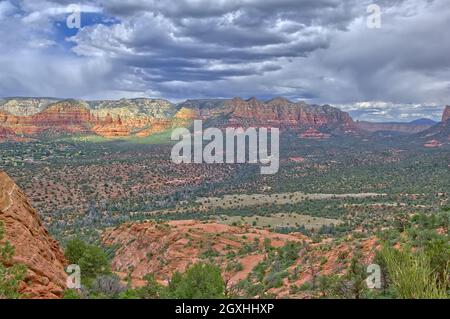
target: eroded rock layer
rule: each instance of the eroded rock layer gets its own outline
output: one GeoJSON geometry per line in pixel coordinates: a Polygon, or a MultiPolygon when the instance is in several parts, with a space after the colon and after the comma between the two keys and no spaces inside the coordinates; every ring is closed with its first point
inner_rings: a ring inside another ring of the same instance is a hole
{"type": "Polygon", "coordinates": [[[6,235],[4,240],[8,241],[15,248],[15,252],[12,262],[26,265],[27,269],[27,274],[25,279],[20,288],[21,296],[29,298],[57,298],[61,297],[66,284],[66,275],[64,268],[66,262],[62,251],[57,241],[53,239],[43,225],[37,213],[30,204],[25,195],[8,175],[0,170],[0,220],[4,226],[6,235]]]}
{"type": "Polygon", "coordinates": [[[195,118],[207,121],[209,126],[224,127],[278,127],[282,129],[291,129],[303,132],[313,129],[321,134],[336,133],[354,133],[357,129],[356,125],[348,114],[328,105],[321,106],[302,103],[295,103],[283,98],[279,98],[264,102],[253,98],[246,100],[238,98],[227,100],[189,100],[176,106],[168,101],[153,99],[136,99],[112,101],[93,101],[89,102],[74,100],[57,101],[32,99],[9,100],[0,105],[0,127],[13,133],[19,137],[38,138],[66,135],[97,135],[110,138],[131,136],[144,137],[167,130],[174,127],[189,126],[195,118]]]}

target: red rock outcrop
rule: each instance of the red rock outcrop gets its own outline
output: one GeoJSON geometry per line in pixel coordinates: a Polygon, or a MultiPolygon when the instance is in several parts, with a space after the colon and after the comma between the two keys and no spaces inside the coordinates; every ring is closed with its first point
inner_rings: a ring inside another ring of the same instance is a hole
{"type": "Polygon", "coordinates": [[[326,127],[330,129],[335,129],[339,128],[343,131],[357,129],[349,114],[327,105],[323,106],[318,106],[308,105],[304,103],[294,103],[281,97],[267,102],[260,102],[255,97],[245,101],[239,98],[235,98],[225,103],[225,109],[231,111],[231,121],[234,125],[238,123],[244,125],[248,123],[254,124],[278,126],[281,127],[298,127],[303,128],[316,127],[314,128],[326,127]]]}
{"type": "MultiPolygon", "coordinates": [[[[127,224],[106,231],[102,236],[103,244],[120,246],[112,262],[113,269],[120,273],[127,273],[129,269],[133,269],[131,274],[138,284],[146,274],[153,273],[162,282],[166,282],[172,276],[175,271],[185,271],[188,266],[201,260],[205,251],[214,250],[220,255],[225,255],[230,251],[237,251],[247,243],[254,243],[257,238],[262,248],[265,238],[271,239],[271,246],[278,247],[284,246],[288,241],[298,242],[307,238],[302,235],[286,235],[274,233],[267,230],[251,229],[215,223],[204,223],[200,221],[187,220],[183,221],[171,221],[165,224],[159,224],[152,222],[147,222],[127,224]]],[[[244,267],[241,271],[228,273],[229,278],[236,283],[239,278],[245,278],[257,263],[264,258],[264,254],[257,253],[235,258],[237,262],[241,262],[244,267]]]]}
{"type": "Polygon", "coordinates": [[[57,241],[52,238],[42,224],[37,212],[32,207],[24,194],[7,174],[0,170],[0,220],[4,226],[6,235],[4,240],[8,240],[15,249],[15,254],[13,258],[13,263],[19,263],[27,266],[27,275],[21,286],[20,292],[24,298],[60,298],[66,284],[66,275],[64,268],[66,262],[62,251],[57,241]]]}
{"type": "Polygon", "coordinates": [[[75,101],[63,101],[51,105],[46,109],[36,114],[29,116],[22,116],[12,115],[5,112],[0,112],[0,126],[7,128],[13,131],[17,134],[21,134],[31,136],[42,133],[49,130],[53,130],[70,133],[85,133],[89,131],[89,127],[95,120],[88,109],[83,103],[75,101]]]}
{"type": "Polygon", "coordinates": [[[329,134],[322,133],[313,128],[311,128],[307,130],[307,131],[300,134],[300,138],[307,139],[327,139],[331,137],[331,135],[329,134]]]}
{"type": "Polygon", "coordinates": [[[177,113],[176,113],[174,117],[179,120],[184,121],[191,121],[200,118],[200,116],[198,112],[192,109],[182,107],[177,113]]]}
{"type": "Polygon", "coordinates": [[[0,127],[0,141],[14,140],[17,138],[15,133],[11,129],[5,128],[0,127]]]}
{"type": "Polygon", "coordinates": [[[219,119],[216,126],[237,127],[278,127],[281,129],[297,130],[301,132],[306,130],[312,127],[316,129],[330,132],[353,133],[357,133],[358,129],[349,114],[331,106],[327,105],[309,105],[303,102],[293,102],[283,98],[276,98],[266,102],[253,98],[246,100],[237,97],[237,98],[226,100],[189,100],[177,106],[196,110],[199,114],[201,119],[219,119]]]}
{"type": "Polygon", "coordinates": [[[373,260],[376,251],[380,246],[377,238],[370,238],[362,240],[356,240],[350,236],[344,243],[327,241],[315,243],[305,236],[297,233],[289,234],[279,234],[265,229],[253,228],[249,226],[232,226],[211,222],[206,222],[191,220],[182,220],[163,223],[145,222],[126,224],[105,231],[102,235],[102,240],[105,245],[112,245],[120,247],[116,252],[112,262],[113,269],[121,276],[131,275],[133,286],[140,286],[146,283],[142,278],[148,274],[154,274],[159,282],[166,284],[175,271],[183,272],[191,265],[198,262],[211,261],[222,268],[222,274],[229,287],[247,278],[257,265],[268,258],[265,246],[268,242],[273,247],[282,247],[289,243],[296,242],[300,245],[298,257],[292,266],[287,269],[290,274],[297,272],[296,279],[292,282],[286,279],[280,287],[269,290],[278,297],[302,298],[311,297],[302,292],[293,295],[290,288],[294,285],[299,286],[311,280],[311,267],[315,267],[320,274],[343,274],[349,265],[349,261],[358,248],[363,256],[361,262],[368,264],[373,260]],[[252,244],[251,252],[241,253],[242,249],[252,244]],[[238,269],[230,269],[229,264],[233,265],[240,264],[238,269]],[[345,260],[339,256],[346,256],[345,260]]]}
{"type": "MultiPolygon", "coordinates": [[[[28,136],[34,136],[46,132],[55,132],[61,134],[96,134],[107,137],[111,137],[126,136],[130,135],[134,125],[128,121],[124,124],[120,116],[114,117],[109,114],[102,118],[93,115],[88,107],[86,103],[75,101],[63,101],[51,105],[43,111],[31,116],[17,116],[4,112],[0,112],[0,126],[17,134],[28,136]]],[[[143,126],[147,124],[140,121],[137,126],[143,126]]]]}
{"type": "Polygon", "coordinates": [[[443,114],[442,121],[442,122],[446,122],[450,120],[450,106],[446,106],[446,107],[443,114]]]}
{"type": "Polygon", "coordinates": [[[0,127],[16,134],[27,136],[37,136],[43,133],[49,132],[53,134],[94,134],[109,138],[129,136],[150,127],[152,128],[147,134],[143,133],[139,136],[146,136],[172,126],[170,125],[160,125],[159,121],[164,122],[164,119],[155,119],[149,116],[140,115],[135,117],[128,115],[123,120],[120,114],[106,112],[92,111],[87,103],[79,101],[68,100],[52,104],[42,111],[30,116],[20,116],[11,114],[5,111],[0,111],[0,127]]]}
{"type": "Polygon", "coordinates": [[[441,143],[437,140],[432,140],[428,141],[425,145],[424,143],[424,147],[429,148],[437,148],[442,147],[443,144],[441,143]]]}
{"type": "Polygon", "coordinates": [[[138,137],[147,137],[153,134],[162,132],[167,130],[171,128],[172,126],[172,121],[159,119],[160,120],[155,120],[150,123],[148,128],[145,128],[136,133],[137,138],[138,137]]]}

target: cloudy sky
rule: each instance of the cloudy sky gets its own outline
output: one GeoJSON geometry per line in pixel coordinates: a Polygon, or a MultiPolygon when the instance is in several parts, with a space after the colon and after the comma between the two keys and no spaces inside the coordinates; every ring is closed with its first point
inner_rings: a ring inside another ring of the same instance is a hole
{"type": "Polygon", "coordinates": [[[421,117],[439,119],[443,106],[450,103],[450,0],[90,0],[0,0],[0,97],[15,96],[44,96],[95,99],[130,97],[162,97],[174,101],[195,98],[257,97],[263,99],[280,96],[311,103],[336,105],[350,112],[355,118],[388,121],[405,121],[421,117]],[[81,28],[70,28],[76,9],[75,3],[81,8],[81,28]],[[381,28],[373,28],[374,16],[373,3],[381,9],[381,28]]]}

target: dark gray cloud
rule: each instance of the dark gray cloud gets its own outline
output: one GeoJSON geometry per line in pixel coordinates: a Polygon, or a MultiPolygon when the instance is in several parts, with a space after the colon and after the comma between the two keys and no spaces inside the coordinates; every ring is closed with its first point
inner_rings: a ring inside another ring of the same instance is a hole
{"type": "Polygon", "coordinates": [[[104,18],[96,23],[87,23],[73,36],[60,30],[72,0],[1,0],[0,8],[0,96],[27,95],[87,97],[158,96],[171,99],[252,96],[264,98],[283,95],[295,100],[307,100],[311,102],[337,104],[362,118],[377,117],[385,120],[408,119],[415,116],[437,118],[437,109],[450,102],[450,39],[446,32],[450,27],[450,3],[446,0],[243,0],[146,0],[91,0],[75,1],[82,5],[84,22],[91,12],[104,18]],[[368,16],[367,7],[373,3],[379,4],[383,12],[381,29],[368,29],[366,21],[368,16]]]}

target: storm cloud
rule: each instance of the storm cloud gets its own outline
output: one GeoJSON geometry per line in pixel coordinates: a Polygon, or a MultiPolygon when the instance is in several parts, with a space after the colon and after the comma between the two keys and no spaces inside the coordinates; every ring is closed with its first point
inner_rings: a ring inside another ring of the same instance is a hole
{"type": "Polygon", "coordinates": [[[450,102],[450,38],[450,3],[446,0],[218,0],[141,1],[135,0],[103,0],[81,1],[81,30],[68,29],[65,23],[71,1],[27,0],[2,0],[0,4],[0,96],[47,96],[93,98],[111,98],[145,96],[162,97],[177,101],[189,98],[226,98],[234,96],[268,98],[279,96],[315,103],[334,104],[351,111],[357,118],[383,120],[406,120],[418,117],[438,118],[437,110],[450,102]],[[381,9],[381,28],[368,28],[367,21],[371,14],[367,8],[376,3],[381,9]]]}

